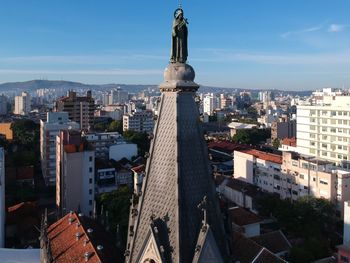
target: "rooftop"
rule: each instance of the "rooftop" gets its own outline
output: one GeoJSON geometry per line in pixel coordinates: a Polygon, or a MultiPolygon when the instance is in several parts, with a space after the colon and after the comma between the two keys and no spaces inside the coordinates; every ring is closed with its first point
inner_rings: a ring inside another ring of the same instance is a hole
{"type": "Polygon", "coordinates": [[[262,221],[259,216],[243,208],[239,207],[233,207],[228,210],[230,220],[235,224],[239,226],[243,226],[253,224],[258,223],[262,221]]]}
{"type": "Polygon", "coordinates": [[[285,145],[289,146],[296,147],[296,138],[294,137],[292,138],[285,138],[282,140],[282,144],[285,145]]]}
{"type": "Polygon", "coordinates": [[[234,150],[240,149],[244,149],[246,146],[243,145],[238,143],[235,143],[227,141],[216,141],[212,142],[209,142],[208,145],[208,149],[218,150],[227,153],[231,154],[235,151],[234,150]]]}
{"type": "Polygon", "coordinates": [[[288,251],[291,247],[291,245],[283,233],[279,230],[275,231],[260,235],[261,236],[252,237],[251,239],[262,246],[266,247],[267,249],[276,254],[276,253],[280,253],[286,251],[288,251]]]}
{"type": "Polygon", "coordinates": [[[275,163],[282,164],[282,156],[280,155],[269,153],[262,151],[254,149],[244,149],[240,150],[237,150],[237,151],[251,155],[252,155],[257,158],[267,161],[275,163]]]}
{"type": "Polygon", "coordinates": [[[68,214],[53,224],[48,227],[47,234],[50,244],[52,257],[54,262],[60,263],[77,262],[75,263],[84,262],[96,263],[103,262],[122,262],[122,257],[118,252],[117,248],[113,244],[113,238],[91,219],[84,216],[79,216],[74,212],[68,214]],[[88,260],[85,259],[85,255],[89,254],[88,260]],[[102,247],[102,250],[97,249],[102,247]],[[90,233],[90,229],[93,231],[90,233]]]}
{"type": "Polygon", "coordinates": [[[253,124],[249,124],[236,122],[232,122],[228,124],[228,127],[232,129],[251,129],[257,127],[257,125],[253,124]]]}

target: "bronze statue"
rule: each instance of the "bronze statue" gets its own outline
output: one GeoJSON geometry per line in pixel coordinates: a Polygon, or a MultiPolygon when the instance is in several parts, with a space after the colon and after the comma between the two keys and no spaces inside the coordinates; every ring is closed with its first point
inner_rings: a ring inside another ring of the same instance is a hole
{"type": "Polygon", "coordinates": [[[188,33],[187,24],[188,24],[187,20],[183,16],[183,12],[182,8],[177,8],[174,13],[174,18],[172,32],[172,47],[171,60],[169,60],[173,63],[179,62],[180,63],[186,63],[187,58],[188,54],[187,41],[188,33]]]}

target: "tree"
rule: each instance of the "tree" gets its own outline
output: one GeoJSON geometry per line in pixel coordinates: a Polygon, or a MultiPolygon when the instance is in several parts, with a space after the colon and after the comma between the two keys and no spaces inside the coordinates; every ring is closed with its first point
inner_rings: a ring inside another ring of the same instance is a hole
{"type": "Polygon", "coordinates": [[[255,128],[251,129],[245,129],[237,130],[236,134],[231,139],[235,142],[239,142],[245,144],[258,144],[263,141],[266,141],[267,138],[270,138],[271,134],[270,130],[268,129],[262,129],[255,128]]]}
{"type": "Polygon", "coordinates": [[[127,239],[128,225],[130,205],[131,193],[130,189],[126,186],[124,186],[115,191],[108,193],[103,193],[98,197],[97,201],[100,207],[103,206],[104,211],[108,211],[108,217],[107,219],[112,233],[116,233],[118,224],[119,226],[120,236],[122,244],[122,248],[125,248],[126,243],[127,239]]]}
{"type": "Polygon", "coordinates": [[[275,138],[272,143],[273,147],[277,149],[281,146],[281,143],[279,139],[277,138],[275,138]]]}
{"type": "Polygon", "coordinates": [[[124,131],[123,136],[125,139],[126,140],[131,142],[137,144],[139,152],[140,155],[144,155],[145,153],[149,151],[150,144],[150,140],[148,134],[146,133],[142,133],[130,130],[126,130],[128,131],[124,131]]]}
{"type": "Polygon", "coordinates": [[[113,120],[109,125],[107,129],[110,132],[117,132],[121,134],[123,133],[123,125],[122,120],[113,120]]]}

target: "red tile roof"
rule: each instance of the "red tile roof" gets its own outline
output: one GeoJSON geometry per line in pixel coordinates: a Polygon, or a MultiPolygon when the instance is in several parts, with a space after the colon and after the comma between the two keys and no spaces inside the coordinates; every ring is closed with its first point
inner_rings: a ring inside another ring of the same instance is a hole
{"type": "Polygon", "coordinates": [[[282,144],[285,145],[296,147],[296,138],[294,137],[292,138],[285,138],[282,140],[282,144]]]}
{"type": "Polygon", "coordinates": [[[213,142],[209,142],[208,144],[208,148],[211,149],[218,149],[228,153],[233,153],[235,149],[236,150],[239,149],[243,149],[247,147],[247,146],[238,143],[234,143],[229,141],[215,141],[213,142]]]}
{"type": "Polygon", "coordinates": [[[256,223],[261,222],[261,220],[259,216],[247,210],[240,207],[233,207],[235,208],[230,208],[228,211],[230,220],[235,224],[239,226],[243,226],[256,223]]]}
{"type": "Polygon", "coordinates": [[[51,254],[54,262],[61,263],[76,262],[74,263],[85,262],[93,263],[106,262],[122,262],[122,259],[118,257],[116,250],[110,243],[113,242],[105,242],[108,244],[103,244],[103,252],[97,251],[97,246],[102,245],[101,242],[97,242],[96,238],[100,237],[98,241],[101,241],[101,231],[100,235],[94,226],[93,233],[89,235],[87,231],[88,230],[91,219],[80,217],[74,212],[68,214],[53,224],[48,227],[47,234],[48,238],[50,241],[51,254]],[[86,252],[90,252],[92,254],[87,262],[84,256],[86,252]],[[86,220],[88,224],[86,228],[86,220]],[[76,235],[80,235],[79,239],[76,235]],[[109,243],[111,247],[107,247],[109,243]],[[85,240],[88,240],[85,245],[85,240]]]}
{"type": "Polygon", "coordinates": [[[242,150],[237,150],[240,152],[245,153],[251,155],[252,155],[257,158],[267,161],[275,163],[282,164],[282,156],[280,155],[269,153],[261,151],[254,149],[244,149],[242,150]]]}
{"type": "Polygon", "coordinates": [[[141,165],[131,168],[132,171],[136,173],[140,173],[145,171],[145,165],[141,164],[143,165],[141,165]]]}

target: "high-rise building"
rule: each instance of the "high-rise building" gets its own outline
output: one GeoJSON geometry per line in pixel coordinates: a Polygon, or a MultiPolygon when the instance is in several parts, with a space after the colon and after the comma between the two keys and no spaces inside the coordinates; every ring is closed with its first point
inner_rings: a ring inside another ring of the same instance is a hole
{"type": "Polygon", "coordinates": [[[214,114],[214,110],[219,107],[218,106],[218,105],[216,96],[212,93],[210,94],[206,94],[203,99],[203,113],[205,113],[211,116],[214,114]]]}
{"type": "Polygon", "coordinates": [[[345,168],[350,168],[350,96],[324,96],[321,104],[317,105],[297,106],[297,147],[299,152],[305,154],[314,156],[331,161],[345,168]]]}
{"type": "Polygon", "coordinates": [[[22,92],[22,94],[18,96],[15,96],[15,103],[14,114],[23,115],[28,115],[31,110],[31,98],[30,94],[26,92],[22,92]]]}
{"type": "Polygon", "coordinates": [[[137,111],[133,113],[129,114],[124,114],[123,119],[123,131],[129,130],[133,131],[151,133],[153,130],[154,125],[153,112],[149,110],[144,110],[146,111],[137,111]]]}
{"type": "MultiPolygon", "coordinates": [[[[207,149],[199,120],[199,112],[194,97],[199,86],[193,82],[195,74],[193,68],[185,63],[188,51],[180,53],[187,47],[182,47],[173,50],[171,61],[164,73],[164,82],[159,86],[162,93],[158,118],[155,126],[154,133],[141,193],[138,197],[139,201],[134,203],[130,210],[127,248],[125,253],[127,262],[218,262],[224,262],[223,257],[226,253],[226,242],[219,208],[209,164],[207,149]]],[[[177,41],[173,44],[188,43],[177,41]]],[[[182,12],[179,8],[176,12],[182,12]]]]}
{"type": "Polygon", "coordinates": [[[40,120],[40,152],[42,172],[44,179],[46,185],[55,185],[56,179],[56,137],[61,130],[66,130],[70,129],[77,130],[80,128],[79,124],[75,122],[71,122],[68,117],[68,112],[47,112],[47,121],[40,120]]]}
{"type": "Polygon", "coordinates": [[[89,130],[93,128],[94,116],[94,111],[95,107],[94,100],[92,97],[91,91],[88,91],[86,96],[82,97],[77,96],[75,91],[69,91],[68,96],[60,99],[56,101],[56,108],[55,106],[56,111],[60,112],[65,111],[63,112],[68,112],[70,120],[79,123],[82,130],[89,130]]]}
{"type": "Polygon", "coordinates": [[[123,104],[127,102],[128,102],[128,92],[123,90],[119,88],[116,90],[112,90],[111,93],[112,104],[123,104]]]}
{"type": "Polygon", "coordinates": [[[93,214],[93,206],[95,191],[95,155],[93,150],[90,150],[88,144],[82,140],[81,135],[79,131],[70,130],[68,131],[60,131],[60,134],[56,138],[56,203],[59,214],[64,215],[71,211],[80,211],[86,215],[91,217],[93,214]]]}
{"type": "Polygon", "coordinates": [[[0,115],[6,115],[7,113],[7,97],[4,95],[0,95],[0,115]]]}
{"type": "Polygon", "coordinates": [[[1,146],[0,149],[0,248],[3,248],[5,245],[5,216],[6,212],[5,207],[5,157],[4,150],[1,146]]]}

